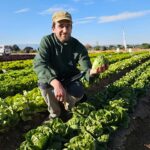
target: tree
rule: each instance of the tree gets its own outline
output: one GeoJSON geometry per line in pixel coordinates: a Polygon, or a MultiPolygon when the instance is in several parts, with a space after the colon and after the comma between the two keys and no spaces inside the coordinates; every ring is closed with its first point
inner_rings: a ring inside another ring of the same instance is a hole
{"type": "Polygon", "coordinates": [[[102,46],[101,45],[100,50],[104,51],[108,49],[107,48],[106,46],[102,46]]]}
{"type": "Polygon", "coordinates": [[[100,46],[98,45],[94,47],[94,50],[100,50],[100,46]]]}
{"type": "Polygon", "coordinates": [[[26,47],[22,50],[26,53],[29,53],[34,50],[33,49],[32,47],[26,47]]]}
{"type": "Polygon", "coordinates": [[[87,50],[91,50],[92,48],[93,47],[89,44],[86,44],[85,46],[87,50]]]}
{"type": "Polygon", "coordinates": [[[133,48],[135,46],[131,45],[128,44],[127,47],[129,48],[133,48]]]}
{"type": "Polygon", "coordinates": [[[118,48],[123,49],[124,48],[123,45],[118,44],[117,47],[118,48]]]}
{"type": "Polygon", "coordinates": [[[100,50],[100,45],[98,41],[97,40],[95,47],[94,45],[94,50],[100,50]]]}
{"type": "Polygon", "coordinates": [[[146,43],[142,43],[144,44],[141,44],[141,48],[145,49],[149,49],[150,48],[150,44],[146,43]]]}
{"type": "Polygon", "coordinates": [[[18,52],[16,51],[20,51],[20,49],[18,45],[14,44],[12,47],[12,50],[18,52]]]}
{"type": "Polygon", "coordinates": [[[116,48],[116,46],[114,45],[109,45],[108,49],[111,50],[117,49],[116,48]]]}

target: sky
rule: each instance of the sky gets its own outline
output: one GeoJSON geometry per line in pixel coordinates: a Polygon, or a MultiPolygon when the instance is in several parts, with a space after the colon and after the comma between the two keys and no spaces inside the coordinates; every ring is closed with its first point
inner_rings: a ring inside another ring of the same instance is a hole
{"type": "Polygon", "coordinates": [[[42,0],[1,0],[0,9],[0,44],[5,44],[9,45],[18,44],[39,44],[42,37],[46,35],[51,34],[51,29],[52,21],[51,17],[54,12],[59,10],[63,10],[67,11],[71,13],[73,19],[73,23],[72,36],[74,37],[84,44],[97,45],[123,44],[123,31],[125,36],[126,42],[128,44],[135,44],[150,43],[150,0],[42,0]]]}

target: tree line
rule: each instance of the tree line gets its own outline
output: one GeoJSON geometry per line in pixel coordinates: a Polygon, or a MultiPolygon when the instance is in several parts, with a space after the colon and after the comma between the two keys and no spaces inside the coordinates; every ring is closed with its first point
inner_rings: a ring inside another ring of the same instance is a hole
{"type": "Polygon", "coordinates": [[[33,47],[28,46],[23,49],[19,49],[21,48],[16,44],[15,44],[11,46],[9,46],[12,52],[17,53],[17,52],[21,53],[19,52],[24,53],[31,53],[36,52],[36,49],[33,49],[33,47]]]}
{"type": "MultiPolygon", "coordinates": [[[[97,44],[98,45],[93,46],[89,44],[86,44],[85,47],[89,50],[103,50],[101,51],[110,50],[114,50],[118,48],[120,49],[124,49],[124,46],[119,44],[117,45],[110,45],[106,46],[97,44]]],[[[131,48],[144,49],[150,49],[150,44],[148,43],[141,43],[143,44],[131,45],[127,45],[127,48],[131,48]]]]}
{"type": "MultiPolygon", "coordinates": [[[[89,44],[85,44],[85,46],[87,49],[88,50],[103,50],[101,51],[110,50],[114,50],[118,48],[120,49],[124,49],[124,46],[119,44],[117,45],[110,45],[106,46],[97,44],[94,46],[93,46],[89,44]]],[[[11,51],[17,53],[15,52],[30,53],[36,52],[36,49],[33,49],[33,47],[28,46],[23,49],[22,48],[21,50],[17,44],[13,44],[15,45],[10,46],[11,51]]],[[[127,48],[133,48],[146,49],[150,49],[150,44],[148,43],[141,43],[143,44],[135,45],[127,45],[127,48]]]]}

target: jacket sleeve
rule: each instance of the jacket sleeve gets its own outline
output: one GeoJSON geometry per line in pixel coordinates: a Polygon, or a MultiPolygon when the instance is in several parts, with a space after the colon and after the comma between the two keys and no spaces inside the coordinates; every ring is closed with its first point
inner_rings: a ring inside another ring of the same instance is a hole
{"type": "Polygon", "coordinates": [[[34,70],[36,73],[38,77],[39,82],[43,83],[47,83],[49,84],[52,80],[56,78],[56,74],[54,70],[52,68],[50,64],[50,52],[52,48],[51,44],[50,43],[50,42],[47,37],[43,37],[40,43],[39,50],[38,48],[38,53],[36,55],[34,59],[33,66],[34,66],[34,70]]]}
{"type": "Polygon", "coordinates": [[[89,83],[90,79],[90,70],[92,66],[90,59],[88,55],[87,49],[80,43],[79,42],[77,48],[79,51],[79,62],[81,69],[82,70],[86,72],[84,79],[85,78],[89,83]]]}

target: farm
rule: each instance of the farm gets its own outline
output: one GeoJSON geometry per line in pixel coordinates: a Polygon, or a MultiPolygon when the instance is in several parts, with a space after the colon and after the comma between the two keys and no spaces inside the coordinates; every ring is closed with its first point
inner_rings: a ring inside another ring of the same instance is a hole
{"type": "MultiPolygon", "coordinates": [[[[62,150],[86,150],[127,150],[134,149],[139,150],[150,149],[150,103],[150,50],[140,51],[130,53],[124,52],[117,53],[113,52],[103,52],[103,54],[109,61],[109,68],[94,79],[90,84],[85,81],[82,81],[86,89],[87,100],[79,104],[71,110],[72,117],[68,120],[63,120],[63,118],[57,118],[49,121],[43,122],[48,114],[46,105],[37,86],[37,77],[33,69],[33,59],[9,61],[1,61],[0,64],[0,149],[5,150],[62,150]],[[145,138],[141,136],[145,134],[145,138]]],[[[101,53],[88,53],[92,62],[101,53]]]]}

